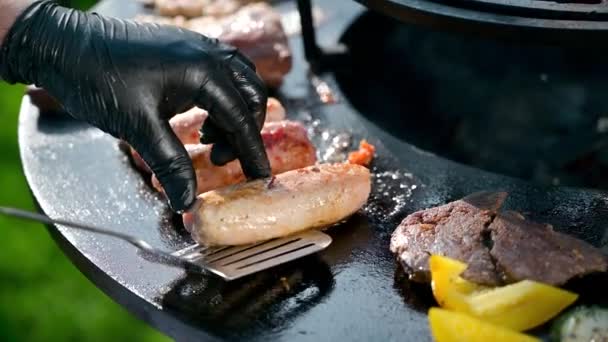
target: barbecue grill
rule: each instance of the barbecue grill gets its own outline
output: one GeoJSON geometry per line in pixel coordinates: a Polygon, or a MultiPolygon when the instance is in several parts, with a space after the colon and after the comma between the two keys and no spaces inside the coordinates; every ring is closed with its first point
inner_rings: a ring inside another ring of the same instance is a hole
{"type": "MultiPolygon", "coordinates": [[[[526,174],[516,174],[517,160],[500,159],[500,163],[512,165],[495,171],[481,158],[498,148],[485,149],[483,134],[510,135],[520,126],[503,125],[501,109],[515,104],[516,123],[555,109],[553,120],[563,124],[555,131],[564,135],[564,127],[597,128],[595,123],[608,113],[603,96],[608,85],[608,71],[601,62],[602,51],[590,42],[588,48],[580,48],[580,36],[598,40],[606,34],[606,10],[602,2],[589,4],[515,0],[511,1],[486,0],[441,2],[400,0],[348,2],[344,1],[314,1],[326,18],[316,28],[313,24],[309,0],[276,2],[276,8],[285,15],[301,10],[302,34],[289,37],[295,65],[277,94],[293,118],[307,122],[312,137],[323,152],[337,136],[355,143],[364,137],[377,147],[372,194],[366,210],[329,231],[335,243],[321,253],[230,283],[141,260],[130,246],[112,239],[58,227],[48,227],[58,244],[88,278],[131,312],[177,340],[337,340],[430,340],[426,312],[432,301],[428,287],[407,283],[388,248],[389,238],[396,225],[407,213],[447,202],[481,190],[510,192],[506,206],[605,249],[608,245],[608,198],[605,191],[543,183],[526,174]],[[331,90],[337,103],[326,103],[318,97],[320,85],[331,90]],[[459,141],[474,141],[465,151],[452,148],[459,141]],[[504,41],[525,34],[526,45],[504,41]],[[483,31],[485,38],[470,34],[483,31]],[[403,20],[428,26],[404,24],[403,20]],[[548,42],[573,45],[552,46],[548,42]]],[[[140,237],[157,248],[171,252],[193,243],[163,201],[130,164],[117,142],[94,128],[63,117],[43,114],[25,95],[20,115],[19,136],[24,171],[39,208],[50,216],[94,224],[140,237]]],[[[97,12],[129,18],[146,10],[136,1],[103,0],[96,8],[97,12]]],[[[577,284],[585,302],[607,303],[605,276],[594,281],[577,284]]],[[[574,151],[559,150],[560,144],[548,146],[575,158],[597,152],[594,146],[603,141],[603,135],[592,130],[572,138],[589,135],[593,138],[574,151]]],[[[542,136],[554,143],[554,132],[542,136]]],[[[547,167],[563,165],[550,159],[547,167]]],[[[538,129],[547,121],[534,121],[538,129]]]]}
{"type": "Polygon", "coordinates": [[[431,0],[358,0],[362,3],[385,14],[410,22],[486,35],[513,38],[519,41],[579,43],[583,45],[602,42],[608,27],[606,21],[608,8],[603,0],[560,1],[544,0],[460,0],[447,2],[431,0]]]}

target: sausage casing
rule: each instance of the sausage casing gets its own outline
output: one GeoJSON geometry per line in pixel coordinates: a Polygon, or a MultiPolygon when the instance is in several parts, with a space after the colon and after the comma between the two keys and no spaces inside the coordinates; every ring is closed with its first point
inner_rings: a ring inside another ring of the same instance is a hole
{"type": "Polygon", "coordinates": [[[282,173],[272,178],[237,184],[207,192],[199,196],[197,203],[192,212],[184,215],[184,224],[198,243],[206,245],[237,245],[253,243],[287,235],[308,229],[324,227],[340,222],[354,213],[364,205],[369,196],[371,185],[369,170],[363,166],[344,163],[342,164],[320,164],[282,173]]]}

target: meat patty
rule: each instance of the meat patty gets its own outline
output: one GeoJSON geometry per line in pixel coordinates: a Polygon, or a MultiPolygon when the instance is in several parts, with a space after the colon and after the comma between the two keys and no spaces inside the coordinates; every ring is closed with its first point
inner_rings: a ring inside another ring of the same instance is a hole
{"type": "MultiPolygon", "coordinates": [[[[290,121],[266,123],[261,133],[273,175],[287,171],[313,165],[316,161],[316,149],[309,139],[305,127],[299,123],[290,121]]],[[[243,182],[245,178],[238,159],[221,166],[214,165],[210,158],[212,145],[185,145],[193,164],[197,178],[197,195],[220,187],[243,182]]],[[[152,183],[155,188],[162,192],[162,187],[153,175],[152,183]]]]}
{"type": "Polygon", "coordinates": [[[488,285],[500,285],[528,279],[559,286],[572,278],[594,272],[603,272],[607,270],[607,258],[601,251],[582,241],[562,233],[556,232],[549,226],[525,220],[522,215],[514,212],[499,213],[507,193],[478,193],[459,200],[437,207],[414,213],[405,218],[392,235],[390,247],[407,273],[416,281],[429,282],[430,278],[428,259],[431,254],[437,254],[456,259],[468,264],[468,268],[461,276],[476,283],[488,285]]]}
{"type": "Polygon", "coordinates": [[[282,173],[271,179],[259,180],[243,183],[207,192],[199,196],[197,204],[192,213],[184,216],[184,224],[191,233],[194,240],[203,245],[237,245],[253,243],[292,234],[304,230],[329,226],[342,220],[353,214],[366,203],[371,188],[370,171],[362,166],[345,163],[343,164],[321,164],[282,173]]]}

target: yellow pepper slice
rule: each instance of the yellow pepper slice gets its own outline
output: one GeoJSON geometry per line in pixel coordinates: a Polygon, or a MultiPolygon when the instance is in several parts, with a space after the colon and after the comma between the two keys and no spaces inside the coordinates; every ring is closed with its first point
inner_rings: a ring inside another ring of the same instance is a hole
{"type": "Polygon", "coordinates": [[[440,256],[432,255],[430,263],[433,293],[438,303],[444,308],[469,314],[485,321],[518,331],[526,330],[537,326],[551,319],[577,299],[578,295],[574,293],[555,287],[532,281],[526,280],[502,287],[490,288],[479,286],[467,281],[459,276],[466,268],[466,265],[458,261],[440,256]]]}
{"type": "Polygon", "coordinates": [[[459,342],[463,341],[472,342],[541,342],[537,338],[488,323],[472,317],[466,314],[432,307],[429,311],[429,319],[432,336],[436,342],[459,342]]]}
{"type": "Polygon", "coordinates": [[[467,312],[469,304],[468,305],[467,296],[475,292],[482,291],[485,287],[470,282],[460,277],[460,274],[466,269],[467,265],[457,260],[437,255],[432,255],[429,260],[430,264],[430,269],[432,277],[431,285],[434,297],[441,307],[452,310],[467,312]]]}
{"type": "Polygon", "coordinates": [[[481,293],[473,294],[467,298],[471,315],[482,318],[486,321],[518,331],[526,330],[545,323],[578,299],[577,294],[559,288],[528,280],[524,280],[517,283],[497,288],[481,293]]]}

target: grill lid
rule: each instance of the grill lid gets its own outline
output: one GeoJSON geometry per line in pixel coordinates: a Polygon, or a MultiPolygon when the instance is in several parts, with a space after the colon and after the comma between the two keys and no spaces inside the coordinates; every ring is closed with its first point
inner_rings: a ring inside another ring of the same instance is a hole
{"type": "Polygon", "coordinates": [[[583,0],[561,1],[533,0],[453,0],[449,2],[438,0],[355,0],[373,10],[406,22],[424,24],[443,29],[460,30],[483,35],[488,35],[527,41],[564,42],[587,45],[605,40],[608,35],[608,3],[603,0],[583,0]]]}

